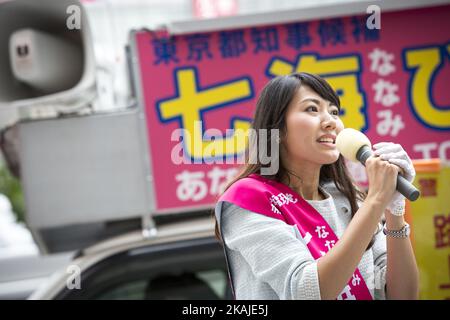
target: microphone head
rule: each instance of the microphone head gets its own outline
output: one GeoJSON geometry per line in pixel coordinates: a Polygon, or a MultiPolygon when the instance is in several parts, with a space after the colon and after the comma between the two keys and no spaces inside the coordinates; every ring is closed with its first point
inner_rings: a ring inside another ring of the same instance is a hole
{"type": "Polygon", "coordinates": [[[337,135],[336,140],[336,146],[339,152],[346,158],[351,161],[358,162],[356,155],[358,151],[362,146],[367,145],[372,149],[371,143],[367,136],[361,132],[357,130],[350,128],[345,128],[337,135]]]}

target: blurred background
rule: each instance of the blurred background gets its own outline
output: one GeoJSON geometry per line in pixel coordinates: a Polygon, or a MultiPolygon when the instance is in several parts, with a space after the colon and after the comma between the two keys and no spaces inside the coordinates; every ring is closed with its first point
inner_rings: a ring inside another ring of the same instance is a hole
{"type": "MultiPolygon", "coordinates": [[[[421,299],[450,299],[450,109],[450,67],[450,1],[400,0],[387,1],[339,0],[128,0],[0,0],[0,299],[222,299],[231,297],[222,249],[214,237],[213,207],[218,196],[237,173],[246,147],[226,129],[248,130],[259,91],[271,77],[296,71],[317,73],[327,79],[340,96],[344,125],[363,131],[373,142],[390,141],[402,144],[415,163],[417,174],[414,184],[421,190],[421,199],[407,205],[407,219],[412,226],[412,239],[421,275],[421,299]],[[200,147],[192,147],[185,137],[173,137],[177,129],[184,129],[200,147]],[[201,129],[193,124],[202,120],[201,129]]],[[[347,163],[352,175],[362,188],[368,187],[363,166],[347,163]]]]}

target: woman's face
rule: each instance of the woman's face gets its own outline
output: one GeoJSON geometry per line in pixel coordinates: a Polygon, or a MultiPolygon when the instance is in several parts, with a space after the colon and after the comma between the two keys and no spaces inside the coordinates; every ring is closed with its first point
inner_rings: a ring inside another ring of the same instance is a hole
{"type": "Polygon", "coordinates": [[[301,86],[298,90],[291,102],[288,108],[286,116],[286,135],[284,139],[285,153],[285,157],[287,161],[303,162],[306,161],[321,165],[334,163],[338,160],[339,152],[336,147],[335,141],[337,134],[345,127],[339,117],[339,109],[329,101],[325,100],[308,86],[301,86]]]}

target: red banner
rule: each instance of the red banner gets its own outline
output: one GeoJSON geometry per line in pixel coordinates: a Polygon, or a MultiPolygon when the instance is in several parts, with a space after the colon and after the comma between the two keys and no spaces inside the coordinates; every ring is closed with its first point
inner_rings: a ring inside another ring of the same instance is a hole
{"type": "MultiPolygon", "coordinates": [[[[245,147],[238,132],[226,129],[248,130],[258,94],[262,88],[272,77],[298,71],[305,71],[321,75],[330,83],[340,96],[342,107],[341,118],[346,126],[363,131],[373,142],[390,141],[401,143],[413,159],[440,157],[444,161],[450,160],[450,70],[449,66],[450,48],[450,5],[428,8],[381,13],[381,29],[367,29],[366,24],[367,16],[355,16],[223,31],[167,37],[151,32],[139,32],[135,34],[140,68],[140,84],[143,91],[156,196],[156,207],[159,212],[176,212],[211,206],[227,182],[237,171],[236,159],[240,159],[245,147]]],[[[359,176],[358,168],[351,168],[358,180],[364,183],[364,175],[359,176]]]]}

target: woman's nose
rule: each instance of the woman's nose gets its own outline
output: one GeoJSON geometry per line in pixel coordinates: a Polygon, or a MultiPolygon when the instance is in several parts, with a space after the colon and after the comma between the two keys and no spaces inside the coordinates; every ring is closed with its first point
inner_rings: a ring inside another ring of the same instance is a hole
{"type": "Polygon", "coordinates": [[[322,120],[322,124],[323,128],[329,128],[334,129],[336,126],[336,121],[333,117],[333,116],[328,113],[328,112],[323,116],[322,120]]]}

